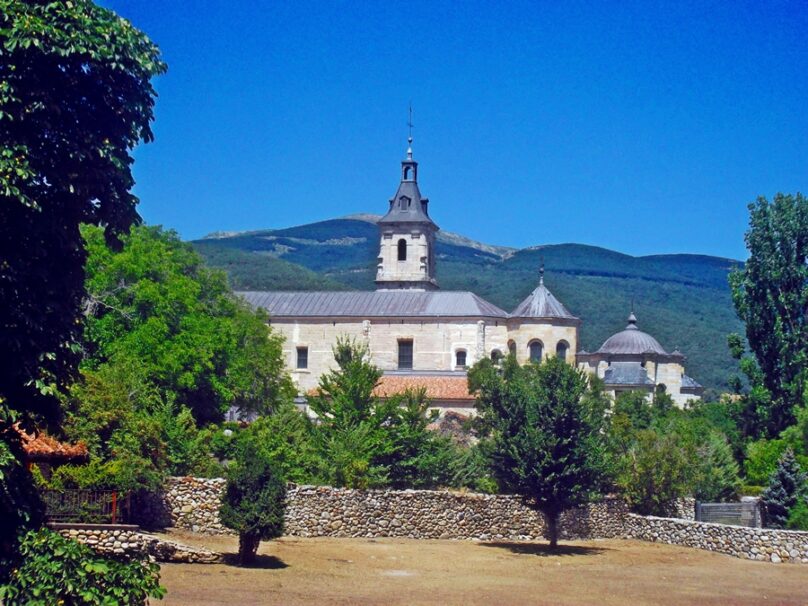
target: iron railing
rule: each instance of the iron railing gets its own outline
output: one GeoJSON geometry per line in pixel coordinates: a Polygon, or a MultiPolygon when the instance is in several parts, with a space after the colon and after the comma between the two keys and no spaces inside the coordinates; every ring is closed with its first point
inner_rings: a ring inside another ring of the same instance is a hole
{"type": "Polygon", "coordinates": [[[42,490],[41,495],[46,507],[46,516],[50,522],[73,523],[118,524],[129,522],[131,514],[131,503],[129,495],[110,490],[72,489],[74,490],[42,490]]]}

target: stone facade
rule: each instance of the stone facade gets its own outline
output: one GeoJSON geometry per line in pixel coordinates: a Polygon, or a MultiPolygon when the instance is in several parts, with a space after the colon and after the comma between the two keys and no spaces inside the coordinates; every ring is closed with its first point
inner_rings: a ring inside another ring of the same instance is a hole
{"type": "Polygon", "coordinates": [[[107,556],[126,556],[134,558],[150,558],[159,562],[214,563],[222,561],[221,554],[202,548],[192,547],[143,533],[133,526],[111,525],[99,525],[62,524],[53,526],[63,536],[73,539],[90,547],[99,554],[107,556]]]}
{"type": "MultiPolygon", "coordinates": [[[[544,535],[544,519],[515,496],[416,490],[356,490],[317,486],[289,486],[287,494],[286,532],[288,536],[313,537],[396,537],[424,539],[527,540],[541,539],[544,535]]],[[[738,527],[694,521],[694,499],[684,499],[673,506],[671,513],[679,518],[645,517],[630,513],[621,499],[611,497],[564,513],[560,523],[560,535],[564,539],[623,538],[667,543],[714,551],[741,558],[779,562],[808,563],[808,532],[738,527]]],[[[164,511],[158,521],[198,532],[219,534],[229,532],[218,520],[218,510],[225,481],[221,479],[170,478],[165,492],[159,500],[164,511]]]]}

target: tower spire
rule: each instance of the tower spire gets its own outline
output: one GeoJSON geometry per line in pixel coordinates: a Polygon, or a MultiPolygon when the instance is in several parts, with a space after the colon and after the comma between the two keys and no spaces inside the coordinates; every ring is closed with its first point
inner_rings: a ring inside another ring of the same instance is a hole
{"type": "Polygon", "coordinates": [[[544,275],[545,269],[544,262],[544,258],[542,255],[539,271],[539,285],[543,285],[544,275]]]}
{"type": "Polygon", "coordinates": [[[414,126],[412,122],[412,105],[410,101],[409,108],[407,125],[408,127],[408,141],[407,158],[411,161],[413,156],[412,145],[413,140],[412,133],[412,129],[414,126]]]}

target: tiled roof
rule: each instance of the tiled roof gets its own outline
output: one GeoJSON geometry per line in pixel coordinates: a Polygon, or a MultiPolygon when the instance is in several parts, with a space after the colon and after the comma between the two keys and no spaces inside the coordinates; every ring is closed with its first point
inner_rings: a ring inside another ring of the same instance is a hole
{"type": "Polygon", "coordinates": [[[476,398],[469,393],[467,376],[439,376],[417,375],[384,375],[373,393],[379,397],[387,397],[402,392],[408,388],[417,389],[422,387],[426,389],[426,394],[429,399],[441,401],[446,400],[460,400],[473,402],[476,398]]]}
{"type": "Polygon", "coordinates": [[[637,321],[633,313],[629,317],[628,324],[624,330],[611,336],[607,339],[596,353],[623,354],[654,354],[666,356],[669,355],[654,337],[644,332],[640,331],[637,327],[637,321]]]}
{"type": "Polygon", "coordinates": [[[604,381],[606,385],[654,385],[654,383],[648,376],[645,368],[638,362],[613,362],[606,370],[604,376],[604,381]]]}
{"type": "Polygon", "coordinates": [[[385,317],[482,317],[507,318],[506,312],[469,291],[449,291],[379,290],[375,291],[336,292],[266,292],[254,291],[237,293],[253,306],[266,309],[272,318],[295,317],[343,317],[362,318],[385,317]]]}
{"type": "Polygon", "coordinates": [[[75,444],[69,444],[63,443],[41,432],[36,437],[21,430],[19,432],[22,438],[24,450],[28,459],[33,461],[40,460],[75,460],[86,459],[89,455],[87,447],[82,441],[75,444]]]}

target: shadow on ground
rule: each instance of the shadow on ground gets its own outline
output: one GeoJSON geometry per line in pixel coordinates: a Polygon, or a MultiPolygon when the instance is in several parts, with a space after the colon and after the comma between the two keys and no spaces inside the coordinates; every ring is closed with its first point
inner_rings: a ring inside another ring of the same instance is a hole
{"type": "MultiPolygon", "coordinates": [[[[258,554],[250,565],[244,566],[242,568],[265,569],[283,569],[288,567],[289,565],[279,558],[269,555],[258,554]]],[[[238,559],[238,554],[234,553],[227,553],[223,555],[224,564],[240,567],[238,559]]]]}
{"type": "Polygon", "coordinates": [[[555,550],[550,549],[549,544],[543,543],[513,542],[499,541],[478,543],[485,547],[505,549],[513,553],[527,555],[546,556],[597,555],[610,550],[603,548],[559,544],[555,550]]]}

